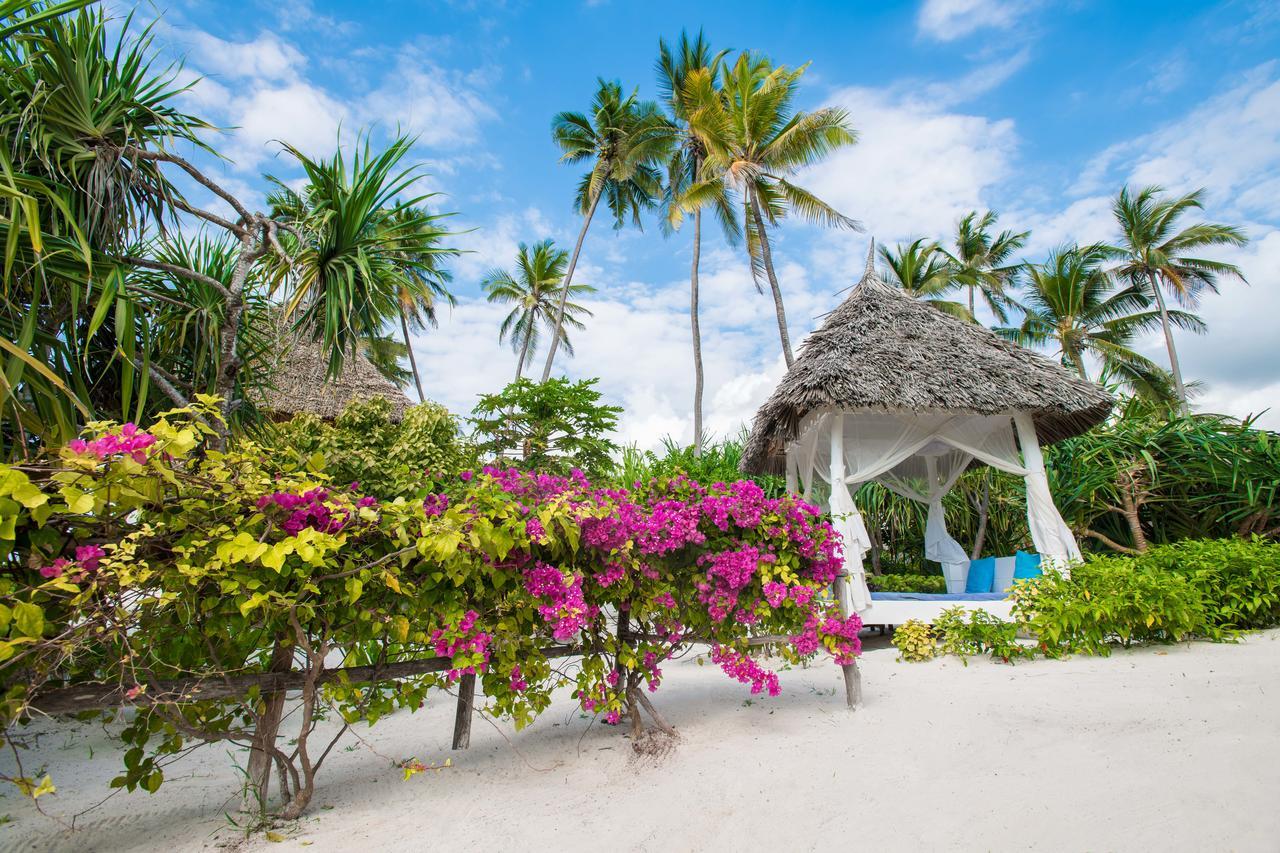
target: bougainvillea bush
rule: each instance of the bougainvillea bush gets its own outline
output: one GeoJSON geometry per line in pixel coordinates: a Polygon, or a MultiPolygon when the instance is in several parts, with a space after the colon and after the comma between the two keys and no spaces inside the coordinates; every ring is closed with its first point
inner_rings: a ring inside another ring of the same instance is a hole
{"type": "MultiPolygon", "coordinates": [[[[164,768],[195,744],[224,742],[250,747],[250,790],[285,817],[297,817],[312,799],[317,773],[346,726],[372,723],[397,708],[418,709],[432,692],[473,674],[480,679],[487,711],[524,726],[550,704],[552,690],[568,685],[583,709],[617,722],[625,713],[635,736],[646,735],[644,719],[671,731],[647,695],[660,687],[664,663],[695,641],[708,644],[712,661],[753,692],[778,693],[777,675],[749,654],[751,638],[769,637],[784,659],[798,663],[821,652],[847,664],[859,653],[857,616],[844,619],[818,596],[842,569],[834,534],[814,508],[791,498],[768,498],[750,481],[705,487],[679,476],[626,489],[594,487],[580,472],[562,476],[498,469],[462,473],[447,487],[381,500],[246,441],[223,453],[206,444],[218,416],[212,400],[193,411],[172,411],[147,429],[95,423],[83,439],[44,463],[0,468],[0,537],[9,551],[0,592],[0,661],[7,737],[35,710],[59,713],[133,706],[137,711],[124,728],[125,768],[113,785],[154,791],[164,781],[164,768]],[[312,743],[324,716],[341,721],[336,736],[312,743]],[[556,668],[555,659],[575,655],[578,666],[556,668]]],[[[14,781],[34,795],[52,784],[20,775],[14,781]]]]}

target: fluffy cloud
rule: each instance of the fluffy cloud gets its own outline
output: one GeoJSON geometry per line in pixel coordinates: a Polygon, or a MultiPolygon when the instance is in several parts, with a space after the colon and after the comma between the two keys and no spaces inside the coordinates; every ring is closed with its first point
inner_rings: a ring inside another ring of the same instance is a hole
{"type": "MultiPolygon", "coordinates": [[[[870,234],[885,242],[925,235],[948,234],[958,217],[969,210],[991,206],[993,190],[1010,176],[1019,141],[1012,121],[946,110],[939,103],[869,88],[849,88],[836,92],[828,103],[846,108],[859,135],[859,144],[840,151],[806,173],[804,181],[838,209],[862,221],[870,234]]],[[[860,251],[864,241],[846,237],[845,244],[860,251]]]]}
{"type": "Polygon", "coordinates": [[[1009,29],[1034,5],[1026,0],[925,0],[917,16],[917,28],[920,35],[939,41],[949,41],[967,36],[982,29],[1009,29]]]}

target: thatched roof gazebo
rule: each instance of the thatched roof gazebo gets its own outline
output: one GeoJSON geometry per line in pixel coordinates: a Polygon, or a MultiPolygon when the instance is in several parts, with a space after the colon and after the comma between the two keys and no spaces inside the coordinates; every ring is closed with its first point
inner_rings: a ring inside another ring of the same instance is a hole
{"type": "Polygon", "coordinates": [[[1081,433],[1104,419],[1114,403],[1107,393],[1054,361],[999,337],[984,327],[949,316],[883,282],[873,268],[874,246],[861,281],[802,346],[798,358],[756,416],[740,467],[747,473],[786,473],[789,488],[828,507],[843,539],[848,579],[841,602],[850,610],[865,611],[872,605],[861,563],[871,541],[849,491],[873,480],[903,496],[929,505],[925,557],[941,563],[950,594],[963,593],[970,563],[966,551],[946,532],[941,499],[970,465],[985,464],[1022,476],[1026,480],[1030,535],[1043,560],[1066,564],[1081,554],[1050,495],[1039,445],[1081,433]]]}
{"type": "Polygon", "coordinates": [[[270,387],[261,392],[257,405],[274,419],[285,420],[301,413],[308,413],[323,419],[335,419],[351,402],[383,397],[392,404],[392,418],[399,420],[411,403],[404,393],[393,383],[381,374],[362,352],[346,353],[340,374],[334,378],[327,377],[327,360],[319,342],[281,329],[270,372],[270,387]]]}

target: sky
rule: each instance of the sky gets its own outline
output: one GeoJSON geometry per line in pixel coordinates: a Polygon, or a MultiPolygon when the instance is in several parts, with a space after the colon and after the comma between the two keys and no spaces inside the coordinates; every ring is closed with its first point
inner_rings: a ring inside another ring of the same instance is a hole
{"type": "MultiPolygon", "coordinates": [[[[419,185],[459,233],[454,244],[467,252],[452,265],[458,305],[414,341],[428,395],[465,416],[481,393],[497,391],[514,376],[516,355],[497,339],[504,308],[486,303],[478,283],[490,268],[511,267],[518,244],[550,238],[570,249],[581,225],[572,205],[580,168],[561,164],[550,136],[551,119],[560,110],[586,110],[600,76],[658,98],[654,69],[658,40],[702,28],[715,48],[762,51],[779,64],[808,65],[797,106],[845,108],[860,141],[801,174],[796,180],[866,227],[861,234],[788,220],[776,231],[774,253],[794,341],[804,338],[860,276],[869,240],[947,239],[967,210],[997,210],[1001,226],[1032,232],[1024,257],[1037,262],[1059,245],[1113,238],[1110,201],[1122,185],[1159,184],[1175,192],[1205,189],[1205,218],[1243,226],[1251,243],[1214,256],[1240,265],[1249,283],[1230,281],[1200,306],[1209,334],[1176,336],[1185,375],[1203,384],[1195,408],[1240,416],[1261,413],[1260,424],[1280,427],[1280,3],[1161,0],[918,0],[914,2],[501,2],[196,2],[140,6],[141,18],[157,17],[156,42],[194,84],[183,106],[227,129],[211,141],[228,160],[208,165],[222,184],[251,206],[263,207],[264,173],[295,182],[300,174],[279,141],[320,156],[365,129],[378,144],[399,130],[417,136],[413,156],[426,174],[419,185]]],[[[601,218],[588,233],[575,281],[595,286],[586,331],[574,332],[575,358],[558,357],[556,368],[574,379],[596,377],[608,401],[625,407],[617,439],[644,447],[692,439],[692,355],[688,313],[689,234],[663,235],[651,215],[640,229],[614,230],[601,218]]],[[[706,426],[717,437],[736,434],[785,373],[771,299],[754,288],[744,251],[707,227],[701,274],[706,426]]],[[[1154,336],[1140,347],[1163,364],[1163,342],[1154,336]]]]}

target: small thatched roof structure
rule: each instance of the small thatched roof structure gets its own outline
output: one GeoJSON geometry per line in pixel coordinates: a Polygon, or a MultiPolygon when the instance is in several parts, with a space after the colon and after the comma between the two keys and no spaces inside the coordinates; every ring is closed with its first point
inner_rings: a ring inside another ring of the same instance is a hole
{"type": "Polygon", "coordinates": [[[740,466],[746,473],[783,473],[786,444],[795,439],[802,419],[812,411],[825,409],[990,415],[1018,412],[1031,412],[1041,442],[1046,444],[1083,432],[1104,419],[1114,403],[1107,393],[1057,362],[1000,337],[980,325],[954,318],[882,281],[874,269],[872,253],[862,280],[801,347],[800,353],[771,397],[759,408],[740,466]]]}
{"type": "Polygon", "coordinates": [[[411,403],[404,393],[393,383],[382,375],[362,352],[348,352],[345,356],[341,373],[333,380],[326,376],[328,363],[319,342],[281,329],[278,333],[279,344],[273,354],[274,362],[269,378],[271,387],[263,391],[256,403],[274,419],[284,420],[301,413],[308,413],[324,419],[335,419],[351,402],[383,397],[393,405],[392,418],[399,420],[411,403]]]}

